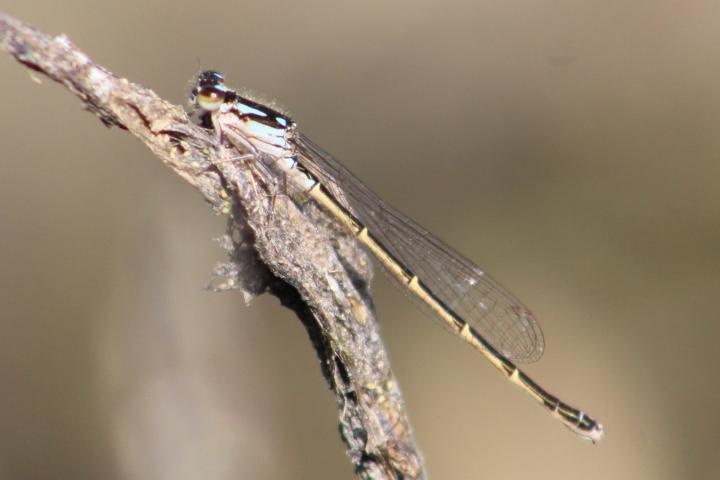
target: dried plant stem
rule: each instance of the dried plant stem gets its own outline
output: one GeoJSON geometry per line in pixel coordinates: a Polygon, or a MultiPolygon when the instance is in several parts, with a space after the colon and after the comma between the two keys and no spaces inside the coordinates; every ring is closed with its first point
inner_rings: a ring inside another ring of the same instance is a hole
{"type": "Polygon", "coordinates": [[[368,289],[371,273],[368,259],[351,238],[346,237],[326,216],[308,204],[301,209],[280,192],[275,178],[252,161],[238,161],[238,151],[221,144],[214,134],[193,124],[183,109],[159,98],[154,92],[120,78],[95,63],[63,35],[51,37],[16,19],[0,14],[0,47],[24,65],[66,86],[106,125],[125,129],[140,139],[157,157],[199,191],[218,213],[228,215],[228,233],[225,244],[231,259],[216,271],[218,289],[237,288],[249,296],[269,291],[296,313],[303,323],[321,362],[322,371],[337,399],[341,435],[348,448],[348,454],[359,477],[369,479],[424,478],[421,458],[414,444],[400,392],[392,373],[379,333],[368,289]]]}

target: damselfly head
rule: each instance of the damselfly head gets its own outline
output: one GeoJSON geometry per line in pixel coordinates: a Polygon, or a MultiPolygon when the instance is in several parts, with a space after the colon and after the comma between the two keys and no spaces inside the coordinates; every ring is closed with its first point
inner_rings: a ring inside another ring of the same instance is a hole
{"type": "Polygon", "coordinates": [[[198,76],[190,95],[190,101],[195,107],[207,112],[217,110],[225,101],[229,91],[224,84],[224,77],[222,73],[215,71],[203,71],[198,76]]]}

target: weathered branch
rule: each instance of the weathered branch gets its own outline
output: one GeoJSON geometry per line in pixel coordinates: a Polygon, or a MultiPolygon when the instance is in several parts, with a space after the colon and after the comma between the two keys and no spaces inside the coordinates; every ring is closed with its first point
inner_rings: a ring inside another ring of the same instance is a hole
{"type": "Polygon", "coordinates": [[[95,63],[64,36],[51,37],[13,18],[0,14],[0,47],[26,66],[66,86],[106,125],[126,129],[146,144],[156,156],[199,191],[217,212],[229,216],[225,246],[231,259],[216,269],[215,289],[240,289],[248,296],[268,291],[297,313],[307,330],[321,362],[322,370],[337,399],[341,435],[348,447],[348,454],[360,478],[423,478],[421,458],[414,444],[400,393],[381,341],[368,290],[371,273],[369,261],[357,245],[311,204],[298,206],[283,194],[274,177],[255,162],[238,159],[240,152],[220,143],[213,133],[193,124],[183,109],[163,100],[149,90],[120,78],[95,63]]]}

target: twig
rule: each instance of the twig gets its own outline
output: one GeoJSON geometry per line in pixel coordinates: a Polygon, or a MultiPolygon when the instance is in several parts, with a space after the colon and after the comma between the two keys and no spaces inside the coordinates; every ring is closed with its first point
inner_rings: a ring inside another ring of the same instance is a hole
{"type": "Polygon", "coordinates": [[[273,177],[253,162],[237,160],[239,152],[221,144],[212,133],[192,123],[183,109],[163,100],[149,90],[120,78],[95,63],[65,36],[49,37],[31,26],[0,13],[0,47],[30,69],[41,73],[66,86],[106,125],[126,129],[145,143],[165,164],[200,191],[216,212],[229,215],[225,245],[231,259],[215,270],[214,290],[238,289],[250,296],[269,291],[296,313],[306,328],[321,363],[322,371],[337,399],[341,435],[348,447],[348,454],[359,477],[369,479],[424,478],[421,458],[415,446],[399,389],[391,371],[379,334],[368,288],[372,274],[369,261],[362,250],[324,215],[311,205],[303,206],[302,211],[284,195],[273,177]]]}

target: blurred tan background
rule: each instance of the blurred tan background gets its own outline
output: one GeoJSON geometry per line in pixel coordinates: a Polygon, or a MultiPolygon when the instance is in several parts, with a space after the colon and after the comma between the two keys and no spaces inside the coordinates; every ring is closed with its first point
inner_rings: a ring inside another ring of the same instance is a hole
{"type": "MultiPolygon", "coordinates": [[[[10,0],[0,8],[53,34],[65,33],[100,64],[181,104],[198,68],[222,69],[231,85],[247,87],[285,106],[308,135],[343,161],[381,195],[484,266],[533,308],[542,321],[547,342],[545,357],[526,371],[552,391],[603,420],[607,439],[596,447],[580,441],[504,380],[477,354],[430,321],[380,274],[375,289],[383,332],[429,472],[434,479],[695,479],[720,477],[720,387],[718,376],[720,265],[720,7],[717,2],[431,1],[368,2],[290,1],[55,2],[10,0]]],[[[205,292],[212,265],[225,257],[213,239],[223,233],[224,219],[213,215],[200,197],[127,133],[102,127],[67,91],[48,81],[36,86],[23,66],[1,57],[0,302],[0,479],[269,479],[354,478],[336,427],[337,413],[302,325],[272,297],[261,297],[245,308],[241,295],[205,292]]]]}

